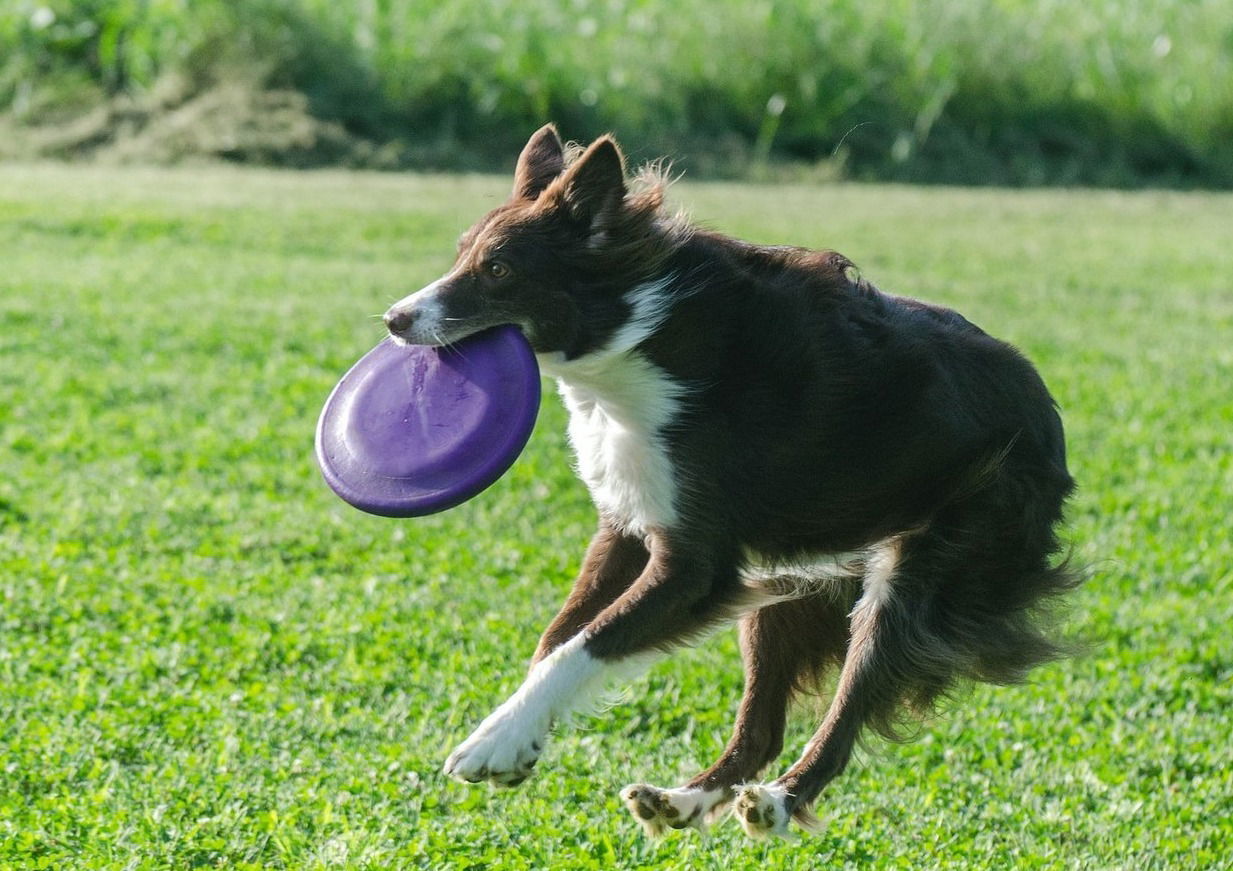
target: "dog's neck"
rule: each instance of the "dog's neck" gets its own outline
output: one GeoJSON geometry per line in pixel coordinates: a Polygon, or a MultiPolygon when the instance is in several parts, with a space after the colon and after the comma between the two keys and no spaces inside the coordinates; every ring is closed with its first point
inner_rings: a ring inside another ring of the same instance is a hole
{"type": "Polygon", "coordinates": [[[677,297],[674,293],[675,273],[668,273],[657,278],[637,284],[620,296],[628,309],[626,317],[597,348],[571,358],[563,352],[537,353],[537,360],[544,373],[571,387],[597,392],[597,398],[602,398],[604,386],[612,381],[612,376],[628,365],[631,353],[657,330],[666,320],[677,297]]]}

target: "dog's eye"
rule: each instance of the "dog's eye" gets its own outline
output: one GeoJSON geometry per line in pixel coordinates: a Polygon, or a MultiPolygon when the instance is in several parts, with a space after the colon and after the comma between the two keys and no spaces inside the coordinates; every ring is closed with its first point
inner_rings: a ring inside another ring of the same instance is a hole
{"type": "Polygon", "coordinates": [[[511,273],[510,267],[501,261],[493,260],[486,264],[486,270],[491,277],[498,280],[507,278],[511,273]]]}

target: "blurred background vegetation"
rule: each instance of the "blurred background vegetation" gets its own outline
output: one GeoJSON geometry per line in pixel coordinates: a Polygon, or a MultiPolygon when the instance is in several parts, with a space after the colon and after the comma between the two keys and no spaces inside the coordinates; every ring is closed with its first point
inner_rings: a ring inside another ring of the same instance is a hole
{"type": "Polygon", "coordinates": [[[614,129],[639,160],[671,153],[691,175],[800,174],[961,183],[1233,186],[1233,0],[661,0],[80,0],[0,0],[0,154],[172,162],[202,156],[271,164],[490,169],[506,167],[529,132],[549,118],[578,140],[614,129]]]}

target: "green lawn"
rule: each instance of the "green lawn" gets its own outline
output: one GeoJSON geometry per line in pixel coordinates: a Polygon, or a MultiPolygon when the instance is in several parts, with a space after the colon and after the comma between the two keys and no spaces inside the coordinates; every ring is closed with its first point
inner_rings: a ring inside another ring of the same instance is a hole
{"type": "MultiPolygon", "coordinates": [[[[566,589],[594,520],[585,491],[571,476],[562,410],[550,391],[528,450],[503,481],[467,505],[430,519],[395,521],[365,516],[342,503],[321,482],[311,455],[314,420],[333,382],[382,332],[373,316],[447,267],[458,231],[505,195],[508,179],[205,170],[158,171],[0,165],[0,868],[818,868],[1226,868],[1233,831],[1233,555],[1228,516],[1233,485],[1233,196],[1176,193],[1020,192],[849,186],[805,188],[681,184],[674,196],[704,223],[758,240],[837,247],[883,288],[949,303],[1035,358],[1063,408],[1079,490],[1069,536],[1091,579],[1072,601],[1068,627],[1093,642],[1089,655],[1040,670],[1029,687],[973,689],[905,746],[874,742],[819,804],[825,832],[790,843],[749,843],[734,823],[648,842],[620,805],[617,790],[635,779],[668,785],[712,760],[725,740],[741,687],[734,637],[724,632],[640,679],[621,704],[559,737],[523,788],[503,792],[446,781],[439,769],[450,748],[515,686],[540,630],[566,589]]],[[[786,752],[798,749],[812,723],[801,714],[786,752]]]]}

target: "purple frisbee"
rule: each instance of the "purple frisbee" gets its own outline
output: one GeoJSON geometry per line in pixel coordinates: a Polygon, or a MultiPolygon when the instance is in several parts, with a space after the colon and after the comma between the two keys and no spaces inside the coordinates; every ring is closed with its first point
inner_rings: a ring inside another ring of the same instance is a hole
{"type": "Polygon", "coordinates": [[[316,456],[326,482],[344,500],[365,512],[390,517],[420,516],[445,510],[472,498],[497,480],[521,453],[533,428],[540,401],[540,375],[532,349],[518,328],[506,325],[486,330],[446,348],[400,345],[388,338],[367,353],[343,376],[326,401],[316,429],[316,456]]]}

